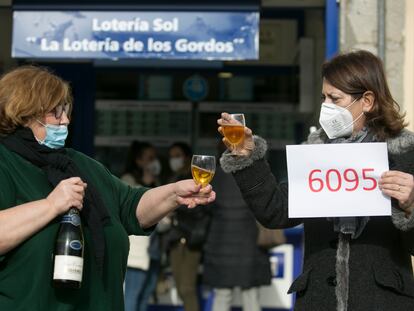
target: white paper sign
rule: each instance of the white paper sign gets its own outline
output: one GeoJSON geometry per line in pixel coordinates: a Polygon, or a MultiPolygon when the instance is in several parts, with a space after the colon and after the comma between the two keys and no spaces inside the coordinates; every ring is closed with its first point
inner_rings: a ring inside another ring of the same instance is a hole
{"type": "Polygon", "coordinates": [[[289,218],[331,217],[391,215],[391,199],[383,194],[378,187],[378,181],[382,173],[389,170],[387,148],[386,143],[351,143],[345,144],[292,145],[287,147],[287,157],[289,188],[289,218]]]}

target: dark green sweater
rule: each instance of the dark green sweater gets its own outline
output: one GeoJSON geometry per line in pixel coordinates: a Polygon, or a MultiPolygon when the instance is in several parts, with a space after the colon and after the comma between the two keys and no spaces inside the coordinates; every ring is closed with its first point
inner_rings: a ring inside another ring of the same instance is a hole
{"type": "MultiPolygon", "coordinates": [[[[53,289],[52,284],[53,260],[52,254],[59,225],[59,217],[51,222],[38,232],[12,250],[0,257],[0,311],[43,311],[47,310],[62,311],[82,311],[86,310],[101,311],[123,311],[123,280],[126,267],[129,248],[128,235],[145,235],[151,232],[141,229],[136,218],[136,207],[142,195],[148,189],[142,188],[136,189],[128,186],[123,183],[98,162],[72,149],[68,149],[68,154],[84,174],[88,176],[91,183],[95,186],[107,208],[110,215],[110,222],[104,227],[106,250],[103,277],[98,275],[91,247],[91,238],[89,228],[84,226],[85,249],[82,288],[77,290],[67,289],[53,289]]],[[[43,171],[16,154],[10,151],[0,144],[0,211],[23,203],[46,198],[52,189],[43,171]]]]}

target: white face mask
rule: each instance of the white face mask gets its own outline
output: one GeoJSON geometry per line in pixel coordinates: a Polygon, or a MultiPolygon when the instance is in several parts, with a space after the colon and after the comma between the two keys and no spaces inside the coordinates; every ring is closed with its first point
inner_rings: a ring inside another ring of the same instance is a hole
{"type": "Polygon", "coordinates": [[[147,167],[148,171],[154,175],[154,176],[158,176],[160,174],[161,170],[161,164],[159,160],[157,158],[147,165],[147,167]]]}
{"type": "Polygon", "coordinates": [[[353,105],[357,100],[356,98],[351,104],[344,108],[332,103],[322,103],[320,114],[319,122],[321,126],[329,138],[332,139],[343,137],[351,136],[353,129],[353,125],[363,114],[362,112],[354,121],[352,114],[347,108],[353,105]]]}
{"type": "Polygon", "coordinates": [[[180,170],[184,167],[184,158],[180,157],[173,157],[175,158],[170,158],[169,162],[171,170],[174,172],[176,172],[180,170]]]}

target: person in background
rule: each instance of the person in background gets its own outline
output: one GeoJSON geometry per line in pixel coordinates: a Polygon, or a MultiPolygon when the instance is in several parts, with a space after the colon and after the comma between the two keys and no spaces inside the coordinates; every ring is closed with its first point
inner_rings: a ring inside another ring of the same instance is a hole
{"type": "MultiPolygon", "coordinates": [[[[172,227],[168,235],[169,253],[172,272],[177,287],[178,293],[184,304],[185,311],[198,311],[199,307],[197,291],[197,282],[198,272],[201,256],[201,251],[206,235],[209,218],[208,211],[200,207],[196,207],[189,212],[184,206],[177,209],[172,216],[172,227]]],[[[192,149],[185,143],[177,142],[170,146],[169,151],[169,160],[171,169],[174,173],[170,181],[184,180],[191,177],[191,169],[192,149]]]]}
{"type": "Polygon", "coordinates": [[[211,205],[211,222],[204,250],[203,271],[203,283],[213,288],[214,296],[212,311],[230,311],[235,287],[241,287],[243,311],[260,311],[259,291],[260,286],[269,285],[271,281],[271,274],[268,250],[261,248],[257,245],[258,231],[256,221],[243,198],[232,175],[224,173],[221,168],[217,167],[215,176],[212,183],[217,191],[217,195],[215,203],[211,205]]]}
{"type": "MultiPolygon", "coordinates": [[[[288,217],[288,183],[280,183],[271,172],[265,157],[267,146],[263,139],[252,135],[251,129],[245,128],[246,137],[243,143],[234,149],[224,137],[223,142],[238,155],[223,153],[220,163],[226,172],[232,172],[245,200],[257,219],[267,228],[285,228],[304,223],[304,257],[303,272],[292,284],[289,293],[296,292],[295,310],[317,311],[322,310],[354,311],[379,310],[414,310],[414,281],[410,254],[414,254],[414,134],[405,129],[404,119],[397,104],[390,93],[381,60],[368,51],[357,51],[339,55],[326,62],[322,68],[322,102],[319,122],[322,127],[309,135],[306,144],[328,144],[386,142],[390,169],[378,177],[378,189],[384,196],[392,198],[392,216],[316,218],[292,219],[288,217]]],[[[228,113],[223,113],[218,123],[221,127],[223,120],[230,120],[228,113]]],[[[373,202],[367,201],[358,203],[373,207],[373,202]]]]}
{"type": "MultiPolygon", "coordinates": [[[[130,247],[128,259],[128,266],[125,278],[125,311],[147,311],[148,301],[155,289],[159,270],[159,256],[157,251],[158,247],[158,236],[157,229],[150,235],[152,237],[129,235],[130,247]]],[[[160,185],[158,177],[161,171],[161,167],[160,162],[157,157],[156,150],[150,143],[134,141],[130,146],[127,157],[126,167],[121,179],[130,186],[135,188],[144,187],[153,188],[160,185]]]]}
{"type": "Polygon", "coordinates": [[[143,142],[133,141],[129,149],[127,156],[127,160],[122,180],[135,187],[143,186],[152,188],[160,185],[158,178],[161,172],[162,167],[157,155],[156,149],[148,142],[143,142]]]}
{"type": "Polygon", "coordinates": [[[156,223],[179,206],[186,205],[190,208],[211,203],[216,196],[211,187],[202,188],[189,179],[154,188],[132,188],[111,174],[102,164],[79,152],[65,146],[72,109],[72,98],[69,84],[46,69],[34,66],[22,66],[3,75],[0,80],[0,280],[0,310],[24,310],[39,311],[50,310],[73,311],[124,311],[123,284],[129,246],[128,235],[149,235],[156,223]],[[79,289],[54,288],[52,284],[53,274],[53,253],[61,218],[71,207],[80,210],[85,244],[82,283],[79,289]]]}

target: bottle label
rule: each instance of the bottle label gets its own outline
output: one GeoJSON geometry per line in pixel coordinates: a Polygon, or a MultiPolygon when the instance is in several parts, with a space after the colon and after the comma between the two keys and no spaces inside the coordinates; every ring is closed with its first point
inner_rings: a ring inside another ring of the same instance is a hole
{"type": "Polygon", "coordinates": [[[83,270],[83,258],[75,256],[63,255],[56,255],[55,258],[53,279],[57,280],[61,279],[62,280],[68,280],[81,282],[82,278],[83,270]]]}
{"type": "Polygon", "coordinates": [[[75,214],[69,214],[71,215],[66,215],[62,216],[61,223],[70,223],[75,226],[79,226],[81,222],[79,215],[75,214]]]}
{"type": "Polygon", "coordinates": [[[77,251],[78,250],[82,249],[82,243],[78,240],[72,240],[69,244],[70,248],[72,248],[72,249],[77,251]]]}

